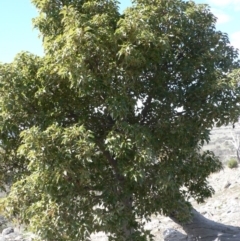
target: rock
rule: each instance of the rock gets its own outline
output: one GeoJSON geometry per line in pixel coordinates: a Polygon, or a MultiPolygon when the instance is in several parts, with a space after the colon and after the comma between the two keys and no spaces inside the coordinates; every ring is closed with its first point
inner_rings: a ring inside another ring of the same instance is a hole
{"type": "Polygon", "coordinates": [[[224,186],[225,189],[229,187],[230,187],[231,183],[229,182],[227,182],[224,186]]]}
{"type": "Polygon", "coordinates": [[[3,229],[2,234],[3,235],[7,235],[11,233],[14,233],[14,229],[11,227],[10,227],[3,229]]]}
{"type": "Polygon", "coordinates": [[[16,231],[11,227],[7,227],[9,228],[5,228],[2,232],[2,234],[0,234],[0,241],[31,241],[35,238],[37,237],[37,236],[31,233],[26,233],[26,231],[23,235],[21,232],[17,231],[16,231]]]}
{"type": "Polygon", "coordinates": [[[163,235],[164,237],[164,241],[188,241],[188,239],[187,235],[185,235],[174,229],[168,229],[164,231],[163,235]]]}
{"type": "Polygon", "coordinates": [[[19,235],[13,240],[16,241],[22,241],[23,239],[24,238],[20,235],[19,235]]]}

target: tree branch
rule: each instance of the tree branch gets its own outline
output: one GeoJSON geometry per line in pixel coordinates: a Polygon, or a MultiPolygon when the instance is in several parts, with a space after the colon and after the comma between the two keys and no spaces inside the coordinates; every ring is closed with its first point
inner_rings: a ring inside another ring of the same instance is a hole
{"type": "Polygon", "coordinates": [[[96,142],[99,148],[102,152],[104,156],[105,156],[112,168],[113,168],[116,180],[121,184],[125,181],[124,177],[121,175],[117,164],[117,161],[112,157],[108,151],[106,151],[102,143],[98,140],[96,140],[96,142]]]}

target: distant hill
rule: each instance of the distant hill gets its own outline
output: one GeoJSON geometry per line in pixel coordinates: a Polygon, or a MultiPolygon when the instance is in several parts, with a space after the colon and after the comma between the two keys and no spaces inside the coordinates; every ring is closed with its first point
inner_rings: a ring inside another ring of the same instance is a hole
{"type": "Polygon", "coordinates": [[[234,146],[232,142],[233,140],[233,135],[236,139],[237,135],[240,139],[240,124],[236,123],[234,129],[232,125],[225,126],[219,127],[214,127],[212,131],[211,132],[211,140],[209,143],[205,145],[203,149],[213,151],[220,159],[223,163],[226,163],[229,159],[233,158],[237,158],[236,152],[236,148],[234,146]]]}

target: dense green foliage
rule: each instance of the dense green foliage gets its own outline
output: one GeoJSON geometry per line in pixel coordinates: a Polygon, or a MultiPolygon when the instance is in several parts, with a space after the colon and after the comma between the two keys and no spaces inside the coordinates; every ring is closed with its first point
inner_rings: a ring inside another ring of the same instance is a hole
{"type": "Polygon", "coordinates": [[[18,54],[12,64],[0,64],[0,107],[1,173],[3,182],[10,179],[13,183],[10,193],[4,202],[7,212],[25,223],[44,240],[72,241],[87,240],[91,233],[103,231],[109,234],[110,240],[145,240],[150,235],[144,228],[144,220],[150,218],[153,213],[161,213],[174,216],[183,221],[189,218],[191,207],[188,201],[190,195],[200,202],[213,193],[206,180],[209,174],[220,169],[221,165],[213,153],[200,151],[203,143],[209,140],[209,133],[214,124],[221,125],[236,121],[239,111],[239,89],[235,79],[229,73],[239,67],[236,57],[237,53],[229,43],[227,35],[215,30],[215,18],[206,6],[180,0],[138,0],[121,15],[116,0],[32,0],[39,11],[39,16],[34,20],[34,24],[41,32],[46,55],[42,58],[26,53],[18,54]]]}

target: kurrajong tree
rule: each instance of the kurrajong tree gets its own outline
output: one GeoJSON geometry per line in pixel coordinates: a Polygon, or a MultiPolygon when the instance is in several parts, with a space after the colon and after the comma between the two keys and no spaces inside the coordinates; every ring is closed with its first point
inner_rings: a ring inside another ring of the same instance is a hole
{"type": "Polygon", "coordinates": [[[222,165],[212,152],[201,150],[203,144],[209,140],[209,133],[214,124],[221,125],[236,121],[239,111],[239,88],[229,73],[238,67],[237,52],[229,43],[227,35],[215,29],[216,19],[207,6],[181,0],[137,0],[121,14],[116,0],[31,0],[39,10],[39,16],[34,19],[34,26],[40,31],[43,41],[45,57],[38,57],[28,53],[19,53],[12,63],[0,65],[0,106],[1,180],[13,183],[4,205],[9,215],[16,216],[44,240],[72,241],[88,240],[90,234],[100,231],[106,232],[111,240],[145,240],[151,236],[144,228],[144,220],[148,220],[154,212],[173,216],[179,221],[187,221],[191,215],[190,196],[201,202],[214,192],[206,180],[209,174],[220,169],[222,165]]]}

